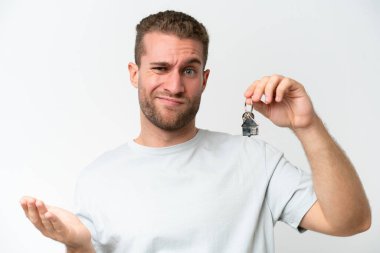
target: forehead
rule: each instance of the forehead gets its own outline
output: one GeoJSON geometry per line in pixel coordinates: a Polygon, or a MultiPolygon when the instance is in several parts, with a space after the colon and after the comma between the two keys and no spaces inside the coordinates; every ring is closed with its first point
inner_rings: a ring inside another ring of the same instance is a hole
{"type": "Polygon", "coordinates": [[[143,41],[144,45],[144,53],[141,57],[141,60],[143,63],[144,59],[149,61],[154,60],[167,61],[180,60],[180,58],[195,57],[199,59],[203,66],[203,50],[201,42],[191,39],[186,38],[186,39],[179,38],[178,36],[170,34],[166,34],[158,32],[151,32],[144,35],[143,41]]]}

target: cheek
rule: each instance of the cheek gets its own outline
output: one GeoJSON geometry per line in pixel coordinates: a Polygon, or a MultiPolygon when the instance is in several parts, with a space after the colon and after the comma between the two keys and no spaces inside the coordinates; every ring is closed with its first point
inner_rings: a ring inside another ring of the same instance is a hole
{"type": "Polygon", "coordinates": [[[187,91],[187,93],[194,95],[198,95],[202,93],[203,89],[202,81],[201,83],[199,80],[195,80],[192,82],[188,83],[186,91],[187,91]]]}
{"type": "Polygon", "coordinates": [[[163,79],[162,77],[152,76],[147,76],[145,77],[141,76],[139,80],[139,87],[145,92],[150,93],[158,88],[163,81],[162,79],[163,79]]]}

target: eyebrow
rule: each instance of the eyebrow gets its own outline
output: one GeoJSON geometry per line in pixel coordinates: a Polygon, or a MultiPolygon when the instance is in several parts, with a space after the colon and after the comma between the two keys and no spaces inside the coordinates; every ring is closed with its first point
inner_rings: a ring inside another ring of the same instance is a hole
{"type": "Polygon", "coordinates": [[[167,62],[151,62],[150,65],[154,65],[165,66],[170,64],[167,62]]]}
{"type": "MultiPolygon", "coordinates": [[[[185,62],[185,65],[192,64],[197,64],[202,65],[201,61],[197,58],[193,58],[189,59],[189,60],[185,62]]],[[[166,66],[171,65],[167,62],[162,61],[158,62],[151,62],[150,65],[166,66]]]]}
{"type": "Polygon", "coordinates": [[[187,64],[191,64],[195,63],[201,65],[202,65],[201,61],[197,58],[193,58],[189,59],[186,63],[187,64]]]}

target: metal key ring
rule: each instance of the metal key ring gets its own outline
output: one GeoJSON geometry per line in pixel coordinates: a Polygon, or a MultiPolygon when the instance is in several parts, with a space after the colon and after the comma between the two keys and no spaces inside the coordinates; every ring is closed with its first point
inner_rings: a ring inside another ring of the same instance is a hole
{"type": "MultiPolygon", "coordinates": [[[[251,113],[253,110],[253,101],[251,97],[250,111],[251,113]]],[[[247,108],[247,104],[245,101],[244,108],[246,112],[248,111],[247,108]]]]}

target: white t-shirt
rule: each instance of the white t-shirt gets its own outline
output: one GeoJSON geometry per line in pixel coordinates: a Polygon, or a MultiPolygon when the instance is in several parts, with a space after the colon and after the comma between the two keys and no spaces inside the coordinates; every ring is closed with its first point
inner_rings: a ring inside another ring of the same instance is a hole
{"type": "Polygon", "coordinates": [[[91,232],[93,243],[97,252],[134,253],[250,253],[274,252],[274,234],[273,227],[278,219],[297,229],[302,218],[316,200],[310,176],[287,161],[282,153],[259,139],[213,132],[206,130],[199,130],[196,136],[187,142],[168,147],[156,148],[142,146],[132,141],[102,155],[82,171],[78,181],[76,194],[77,214],[91,232]]]}

